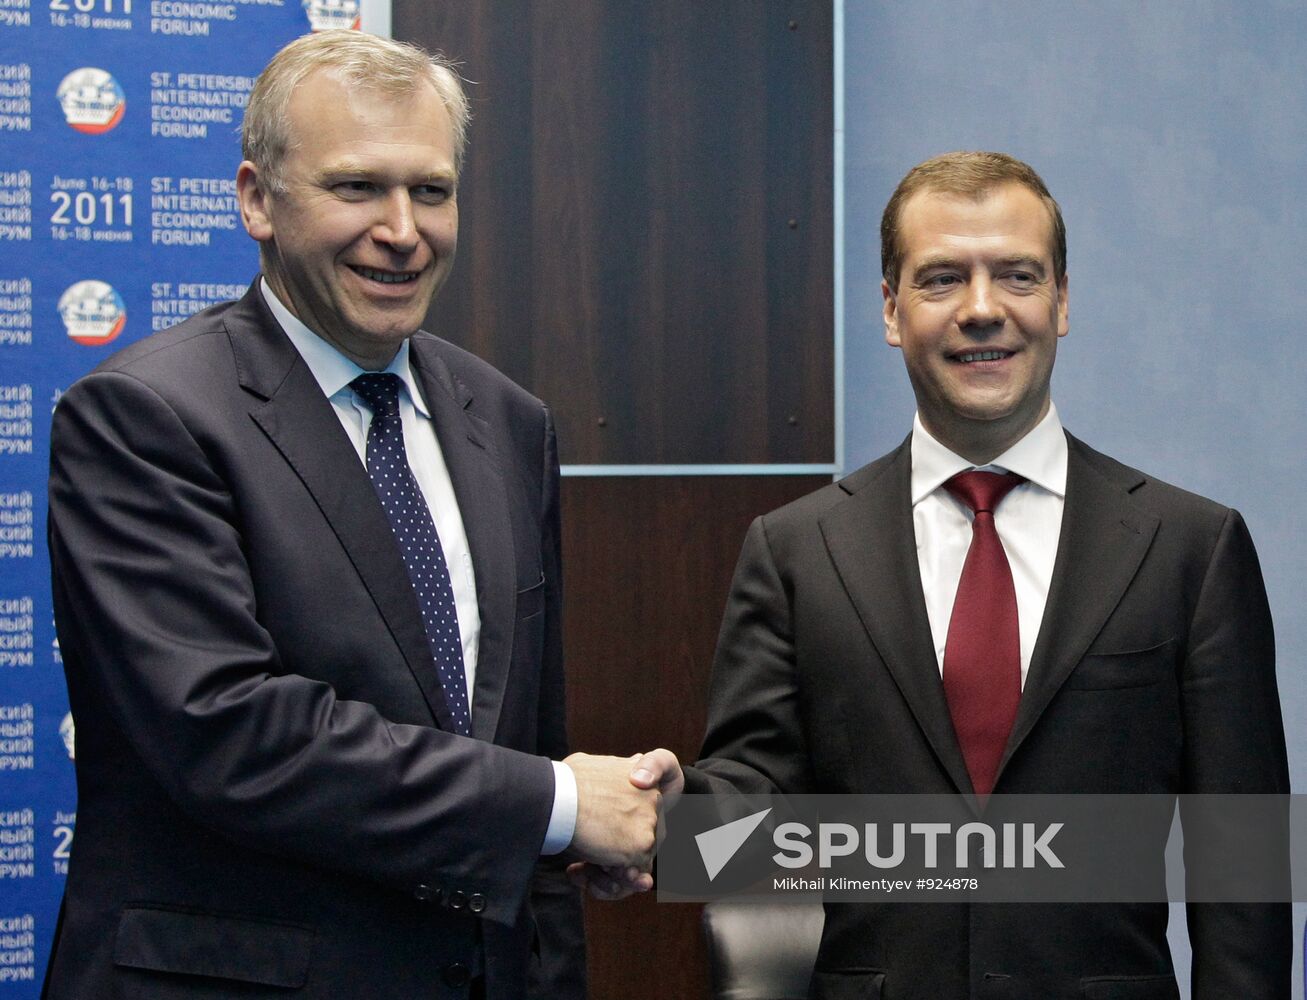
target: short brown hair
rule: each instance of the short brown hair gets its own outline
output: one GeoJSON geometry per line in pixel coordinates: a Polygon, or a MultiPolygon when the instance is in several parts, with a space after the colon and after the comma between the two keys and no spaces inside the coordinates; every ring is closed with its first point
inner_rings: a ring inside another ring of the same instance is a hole
{"type": "Polygon", "coordinates": [[[293,93],[308,75],[319,70],[332,73],[348,87],[400,98],[414,94],[425,82],[435,90],[449,114],[453,129],[456,170],[462,171],[470,109],[455,66],[440,54],[431,55],[418,46],[352,30],[337,29],[301,36],[281,49],[259,75],[252,90],[241,127],[243,158],[253,162],[261,179],[274,191],[285,190],[281,168],[296,139],[290,133],[287,112],[293,93]]]}
{"type": "Polygon", "coordinates": [[[1035,170],[1025,163],[1004,153],[978,151],[957,151],[936,156],[914,167],[900,182],[886,206],[881,223],[881,253],[883,277],[892,291],[896,291],[903,260],[903,250],[899,241],[899,221],[904,204],[916,193],[926,190],[958,195],[980,201],[996,187],[1006,183],[1019,183],[1040,197],[1049,210],[1053,229],[1053,262],[1055,279],[1060,282],[1066,270],[1066,231],[1060,208],[1035,170]]]}

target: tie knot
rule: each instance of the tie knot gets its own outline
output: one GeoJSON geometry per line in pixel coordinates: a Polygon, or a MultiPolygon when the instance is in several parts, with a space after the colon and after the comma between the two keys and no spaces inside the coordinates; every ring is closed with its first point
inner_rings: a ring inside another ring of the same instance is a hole
{"type": "Polygon", "coordinates": [[[351,380],[350,387],[369,407],[373,412],[374,417],[394,416],[399,412],[398,399],[400,379],[395,373],[366,373],[351,380]]]}
{"type": "Polygon", "coordinates": [[[1011,472],[1003,474],[971,470],[956,475],[944,483],[944,487],[949,493],[976,513],[993,512],[1006,495],[1017,486],[1026,481],[1024,477],[1011,472]]]}

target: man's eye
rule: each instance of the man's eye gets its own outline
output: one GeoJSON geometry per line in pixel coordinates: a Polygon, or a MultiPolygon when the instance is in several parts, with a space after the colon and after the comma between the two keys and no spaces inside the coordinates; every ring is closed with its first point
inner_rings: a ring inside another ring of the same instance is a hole
{"type": "Polygon", "coordinates": [[[364,180],[350,180],[341,182],[336,185],[336,189],[340,192],[347,195],[354,195],[370,193],[373,189],[372,183],[364,180]]]}
{"type": "Polygon", "coordinates": [[[413,190],[413,197],[425,203],[433,204],[442,202],[448,199],[450,195],[449,189],[442,185],[421,185],[413,190]]]}
{"type": "Polygon", "coordinates": [[[1027,289],[1039,288],[1039,276],[1029,271],[1013,271],[1004,276],[1004,280],[1008,288],[1017,289],[1019,293],[1027,289]]]}
{"type": "Polygon", "coordinates": [[[926,287],[931,288],[947,288],[956,284],[958,281],[957,275],[945,274],[940,274],[928,278],[925,283],[926,287]]]}

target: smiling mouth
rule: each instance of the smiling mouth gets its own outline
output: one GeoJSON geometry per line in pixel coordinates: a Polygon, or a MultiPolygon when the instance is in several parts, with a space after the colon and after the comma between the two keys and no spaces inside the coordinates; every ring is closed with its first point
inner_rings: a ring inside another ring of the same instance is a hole
{"type": "Polygon", "coordinates": [[[955,354],[952,359],[963,364],[978,362],[1002,360],[1012,356],[1015,352],[999,350],[984,350],[955,354]]]}
{"type": "Polygon", "coordinates": [[[387,271],[366,267],[349,265],[354,272],[367,279],[385,284],[401,284],[415,281],[421,272],[413,271],[387,271]]]}

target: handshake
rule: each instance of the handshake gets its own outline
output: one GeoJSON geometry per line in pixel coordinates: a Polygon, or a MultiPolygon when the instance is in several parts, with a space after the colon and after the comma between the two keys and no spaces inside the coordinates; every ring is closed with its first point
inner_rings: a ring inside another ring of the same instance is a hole
{"type": "Polygon", "coordinates": [[[685,781],[677,757],[663,748],[626,758],[575,753],[564,760],[575,776],[578,796],[576,826],[568,853],[579,859],[567,867],[572,882],[599,899],[618,899],[652,888],[652,860],[657,846],[659,821],[663,809],[672,807],[680,795],[685,781]]]}

